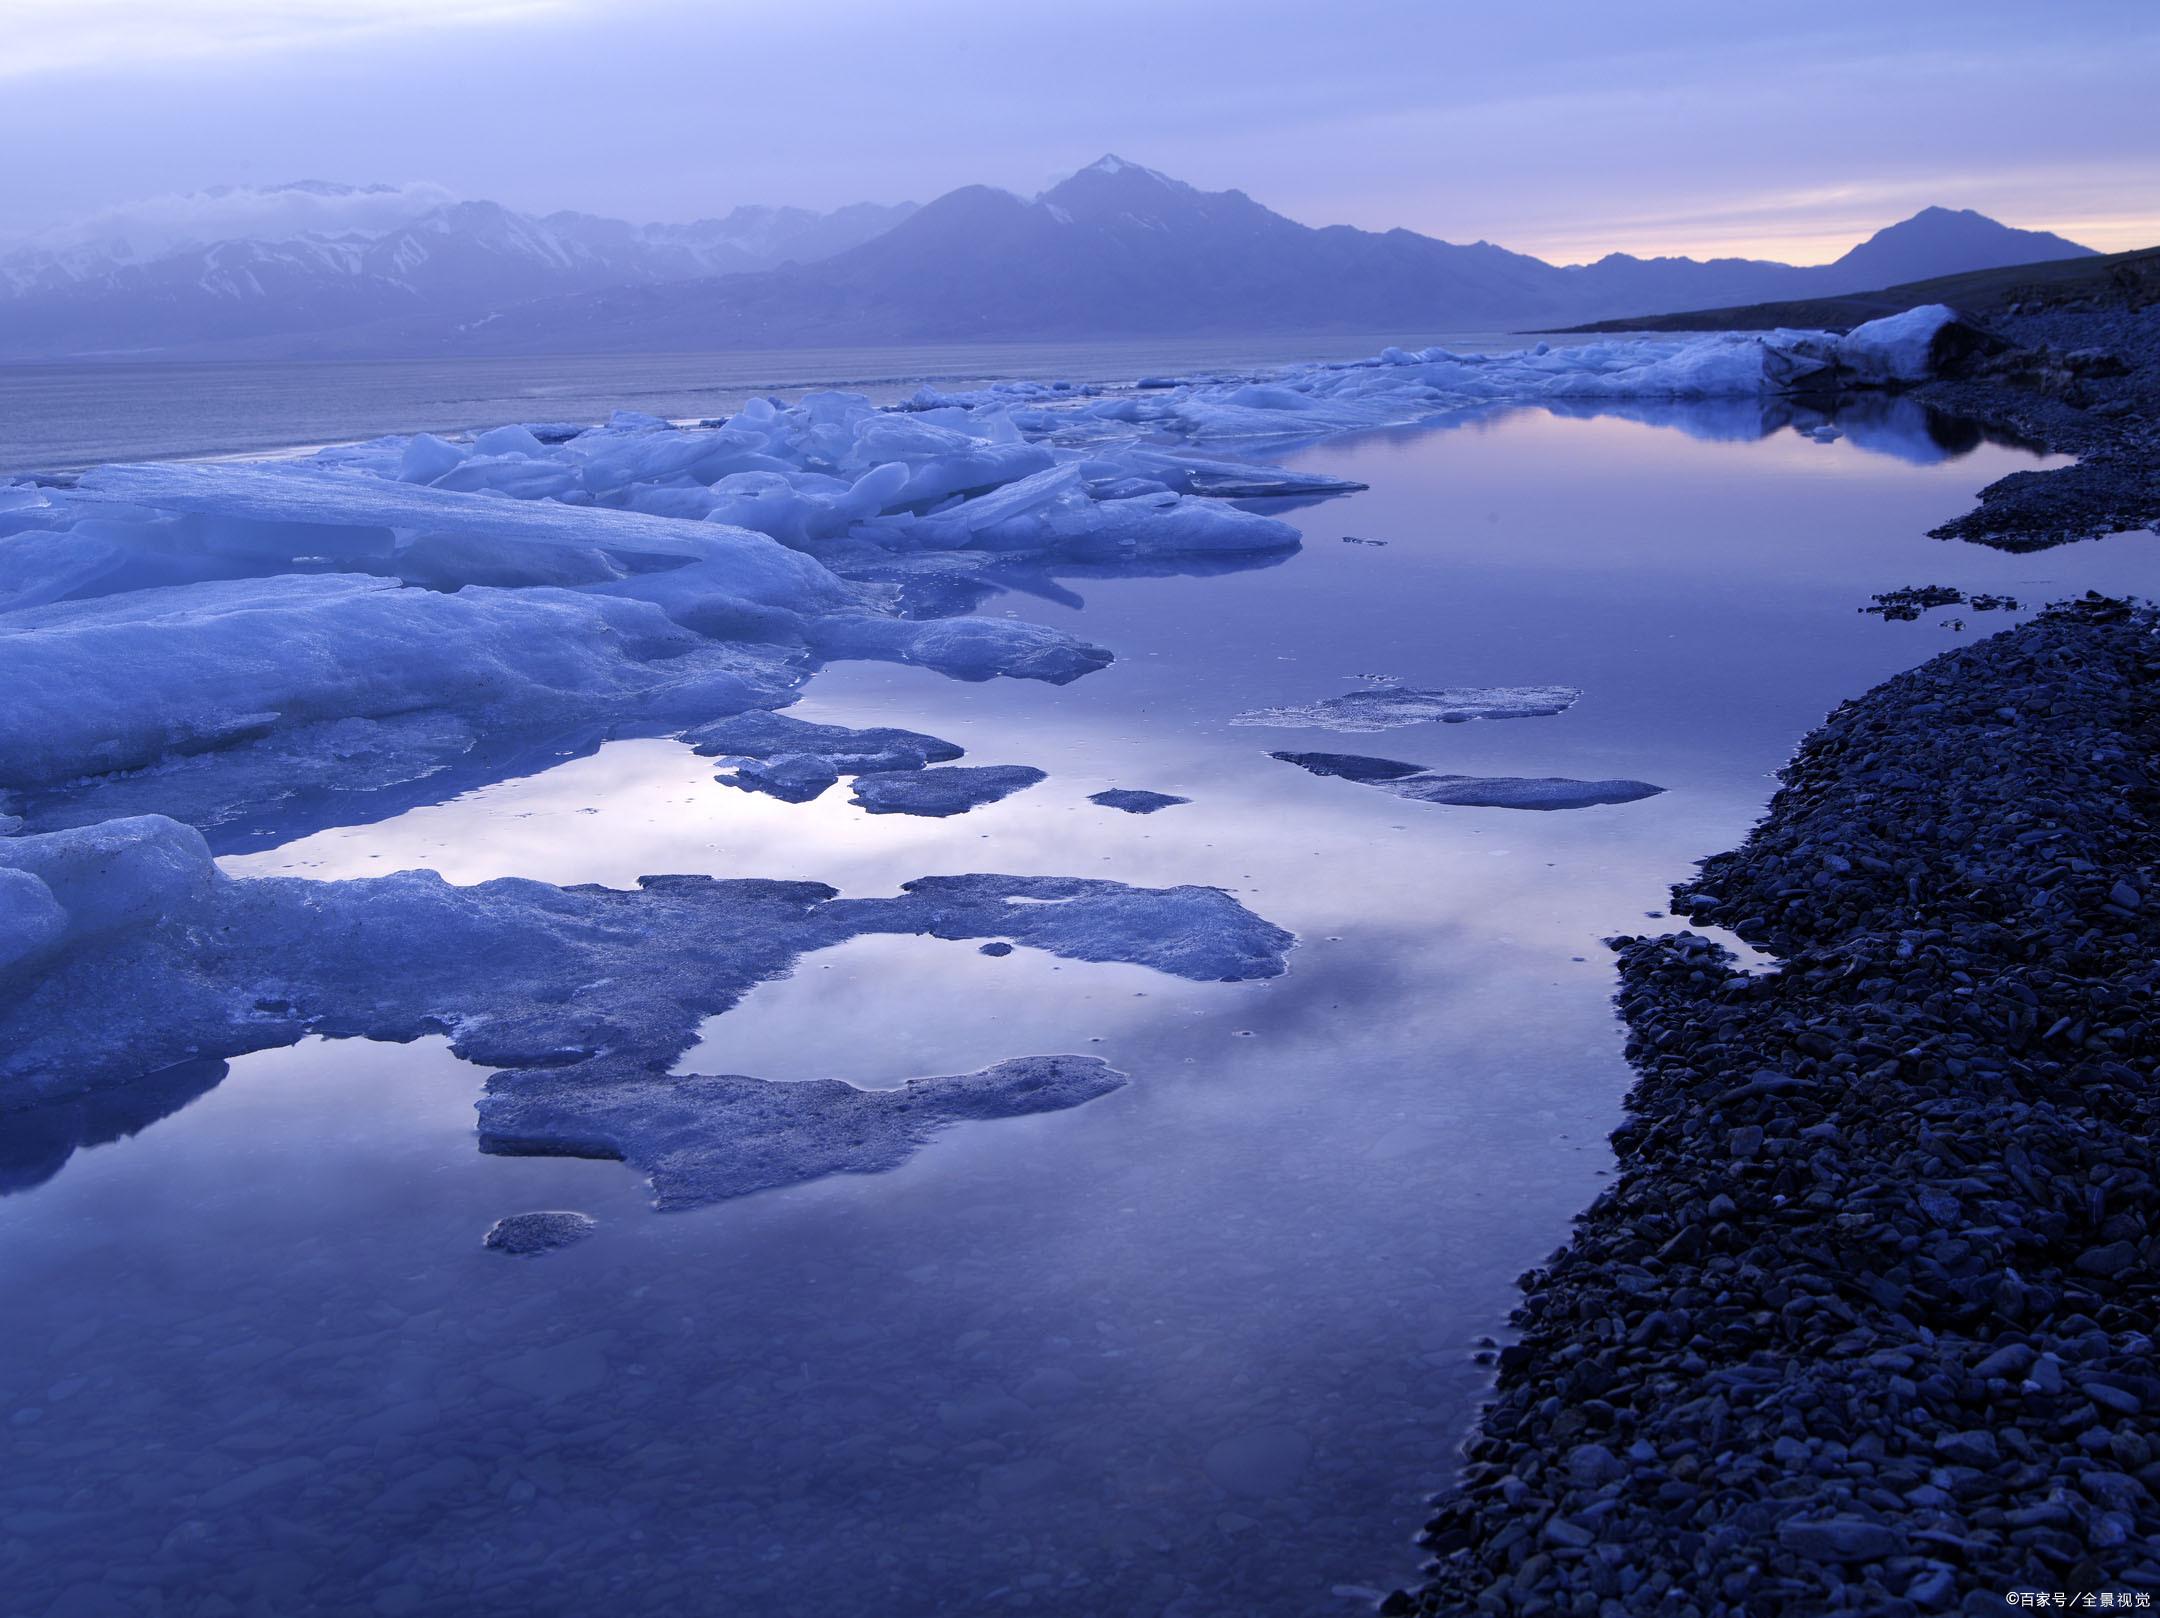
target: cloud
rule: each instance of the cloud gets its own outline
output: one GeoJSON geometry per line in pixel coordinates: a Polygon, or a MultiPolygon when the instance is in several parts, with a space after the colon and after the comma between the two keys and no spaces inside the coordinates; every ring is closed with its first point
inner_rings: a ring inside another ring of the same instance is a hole
{"type": "Polygon", "coordinates": [[[447,188],[430,182],[360,186],[303,181],[274,186],[219,186],[200,192],[165,194],[120,204],[39,233],[32,241],[35,246],[56,250],[88,243],[124,243],[135,258],[148,258],[185,245],[237,238],[280,240],[306,234],[383,233],[457,199],[447,188]]]}
{"type": "Polygon", "coordinates": [[[526,21],[583,10],[582,0],[14,0],[8,7],[8,47],[0,56],[0,78],[157,65],[239,54],[338,45],[367,37],[436,28],[526,21]]]}

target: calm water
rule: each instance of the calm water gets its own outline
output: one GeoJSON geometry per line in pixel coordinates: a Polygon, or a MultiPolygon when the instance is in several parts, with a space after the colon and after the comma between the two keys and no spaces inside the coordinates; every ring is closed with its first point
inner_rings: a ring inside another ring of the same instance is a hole
{"type": "Polygon", "coordinates": [[[926,939],[864,938],[815,957],[710,1025],[688,1068],[886,1084],[1034,1051],[1099,1053],[1135,1082],[1081,1110],[956,1130],[903,1168],[661,1217],[619,1164],[479,1157],[470,1110],[482,1077],[440,1044],[315,1043],[246,1058],[196,1102],[0,1203],[0,1609],[12,1614],[1164,1615],[1352,1614],[1416,1569],[1412,1536],[1484,1386],[1469,1351],[1598,1187],[1626,1082],[1602,936],[1659,925],[1668,883],[1746,832],[1795,740],[1841,699],[1956,642],[1940,619],[1890,625],[1854,612],[1873,590],[1938,581],[2041,601],[2079,588],[2160,589],[2151,535],[2014,558],[1922,538],[1988,480],[2035,459],[1994,445],[1927,466],[1790,433],[1715,441],[1644,421],[1522,412],[1320,445],[1295,460],[1371,483],[1369,494],[1296,512],[1308,546],[1280,565],[1207,577],[1085,578],[990,604],[1116,647],[1117,664],[1072,686],[960,685],[885,664],[834,667],[795,712],[816,720],[913,725],[1052,778],[1005,802],[945,821],[862,815],[838,792],[800,807],[728,789],[679,744],[637,740],[442,804],[227,861],[232,870],[342,876],[429,864],[460,882],[506,874],[616,884],[664,870],[812,878],[870,895],[922,874],[992,870],[1221,884],[1301,938],[1283,979],[1219,986],[926,939]],[[1238,711],[1336,694],[1377,673],[1421,684],[1569,683],[1587,693],[1565,716],[1350,736],[1229,726],[1238,711]],[[1368,752],[1469,773],[1641,777],[1669,790],[1641,803],[1547,814],[1421,806],[1271,761],[1277,747],[1368,752]],[[603,1223],[586,1245],[530,1262],[483,1252],[479,1235],[506,1212],[581,1207],[603,1223]],[[1179,792],[1191,805],[1132,818],[1085,801],[1106,785],[1179,792]]]}
{"type": "Polygon", "coordinates": [[[1470,349],[1517,348],[1526,337],[1484,333],[1387,334],[1062,344],[1016,343],[656,355],[346,362],[0,366],[0,474],[64,470],[111,462],[270,451],[421,430],[451,432],[518,421],[591,423],[620,408],[681,420],[728,414],[750,396],[840,386],[885,403],[909,395],[926,380],[954,389],[1010,377],[1128,383],[1141,375],[1368,356],[1394,342],[1446,342],[1470,349]]]}

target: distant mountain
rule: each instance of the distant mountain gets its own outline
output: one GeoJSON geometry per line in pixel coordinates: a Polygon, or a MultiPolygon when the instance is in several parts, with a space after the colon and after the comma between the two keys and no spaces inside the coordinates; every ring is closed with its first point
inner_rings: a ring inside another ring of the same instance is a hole
{"type": "MultiPolygon", "coordinates": [[[[297,230],[261,237],[179,242],[145,254],[127,236],[99,234],[28,245],[0,257],[0,356],[37,357],[214,352],[226,346],[385,326],[442,334],[508,306],[576,291],[753,272],[816,259],[857,245],[910,214],[913,205],[856,204],[828,214],[793,208],[741,207],[724,217],[685,224],[641,225],[568,211],[537,218],[485,201],[453,201],[371,229],[297,230]]],[[[247,195],[249,210],[332,205],[352,214],[395,188],[337,186],[305,181],[247,195]]],[[[196,199],[214,216],[232,193],[214,190],[196,199]]]]}
{"type": "Polygon", "coordinates": [[[1881,232],[1829,266],[1615,255],[1564,268],[1481,241],[1462,246],[1411,232],[1305,227],[1232,190],[1212,193],[1110,156],[1031,199],[979,185],[960,188],[919,209],[742,209],[722,220],[680,226],[638,226],[576,214],[525,217],[486,203],[454,203],[375,235],[230,242],[84,275],[76,266],[0,305],[0,356],[140,351],[339,355],[654,351],[938,341],[1282,332],[1392,332],[1408,340],[1455,331],[1554,327],[1613,316],[1816,296],[1884,285],[1889,261],[1930,274],[2090,252],[2061,238],[1935,207],[1881,232]]]}
{"type": "Polygon", "coordinates": [[[1779,327],[1847,331],[1864,322],[1929,304],[1945,303],[1985,320],[2024,307],[2046,308],[2092,300],[2127,301],[2133,308],[2160,301],[2160,247],[1972,270],[1863,291],[1737,306],[1708,307],[1653,315],[1639,312],[1571,328],[1578,332],[1767,330],[1779,327]]]}
{"type": "Polygon", "coordinates": [[[1313,230],[1273,213],[1240,192],[1207,193],[1143,168],[1108,157],[1031,200],[979,185],[947,193],[879,237],[821,262],[778,273],[606,290],[512,309],[461,334],[465,344],[494,351],[525,350],[554,341],[574,350],[604,350],[652,343],[690,348],[1043,336],[1152,335],[1199,331],[1382,329],[1414,310],[1427,319],[1446,309],[1457,323],[1562,307],[1552,266],[1487,244],[1457,246],[1403,231],[1375,234],[1338,227],[1313,230]]]}
{"type": "MultiPolygon", "coordinates": [[[[778,273],[604,289],[509,309],[458,334],[455,346],[485,352],[593,351],[1210,333],[1393,331],[1409,338],[1452,331],[1556,326],[1610,315],[1809,295],[1879,285],[1865,245],[1834,265],[1801,267],[1760,260],[1610,257],[1566,268],[1482,242],[1461,246],[1410,232],[1305,227],[1234,191],[1209,193],[1112,155],[1030,200],[979,185],[946,194],[882,235],[823,261],[778,273]]],[[[2083,255],[2075,243],[1932,209],[1873,238],[1953,262],[2047,248],[2083,255]]]]}
{"type": "Polygon", "coordinates": [[[1840,284],[1823,291],[1848,292],[1966,272],[2096,255],[2095,251],[2052,233],[2011,228],[1969,209],[1956,211],[1930,206],[1910,218],[1879,231],[1828,267],[1840,284]]]}

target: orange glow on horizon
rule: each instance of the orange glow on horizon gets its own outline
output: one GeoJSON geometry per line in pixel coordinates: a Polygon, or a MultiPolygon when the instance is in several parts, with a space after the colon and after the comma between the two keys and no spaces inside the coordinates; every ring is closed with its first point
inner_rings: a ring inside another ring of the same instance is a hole
{"type": "MultiPolygon", "coordinates": [[[[1800,227],[1782,231],[1758,229],[1726,235],[1712,231],[1675,229],[1655,233],[1620,225],[1609,235],[1590,230],[1548,235],[1521,232],[1499,244],[1559,264],[1589,263],[1616,251],[1642,258],[1670,257],[1767,259],[1797,265],[1829,264],[1892,221],[1879,219],[1874,222],[1800,227]]],[[[2005,219],[2001,222],[2025,229],[2047,231],[2107,254],[2160,245],[2160,217],[2058,219],[2054,220],[2005,219]]]]}

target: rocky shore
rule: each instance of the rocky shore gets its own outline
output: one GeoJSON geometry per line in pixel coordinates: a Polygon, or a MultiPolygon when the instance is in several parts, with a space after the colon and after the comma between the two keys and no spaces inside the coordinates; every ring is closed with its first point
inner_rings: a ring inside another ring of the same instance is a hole
{"type": "Polygon", "coordinates": [[[2040,288],[1985,323],[2011,347],[1956,378],[1926,384],[1917,395],[1930,404],[2054,452],[2077,455],[2077,464],[2050,471],[2015,472],[1984,489],[1974,510],[1932,531],[1935,535],[2025,552],[2110,532],[2160,525],[2160,262],[2103,292],[2040,288]]]}
{"type": "Polygon", "coordinates": [[[1383,1612],[1624,1615],[2005,1613],[2034,1591],[2050,1605],[2132,1607],[2160,1600],[2160,1369],[2150,1337],[2160,1299],[2160,1186],[2153,1157],[2160,1048],[2160,630],[2150,609],[2091,597],[1936,659],[1844,706],[1804,743],[1759,829],[1675,891],[1675,913],[1729,929],[1779,962],[1756,974],[1698,933],[1615,940],[1636,1085],[1617,1134],[1618,1176],[1548,1263],[1524,1277],[1517,1341],[1499,1351],[1499,1386],[1427,1531],[1428,1583],[1390,1597],[1383,1612]]]}

